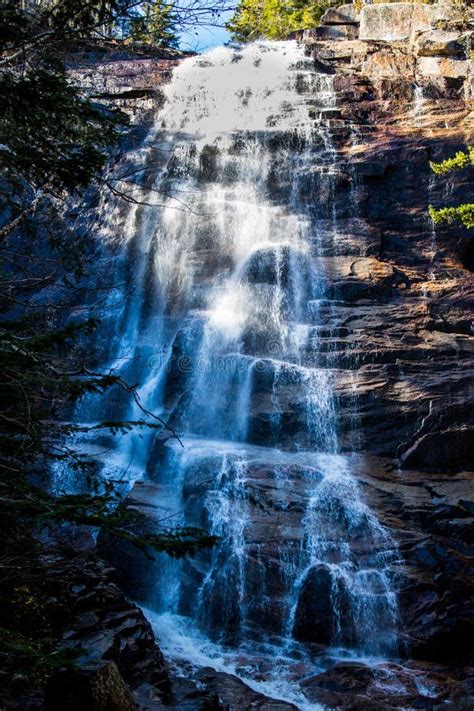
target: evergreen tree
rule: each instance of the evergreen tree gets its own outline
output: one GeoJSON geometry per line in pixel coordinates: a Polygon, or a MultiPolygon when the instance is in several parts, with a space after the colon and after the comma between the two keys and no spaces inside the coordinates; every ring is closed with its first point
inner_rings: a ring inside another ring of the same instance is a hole
{"type": "Polygon", "coordinates": [[[250,41],[257,38],[284,39],[291,32],[300,29],[313,28],[317,26],[321,17],[329,7],[339,4],[336,0],[297,0],[293,2],[289,0],[240,0],[234,14],[227,27],[234,39],[241,42],[250,41]]]}
{"type": "MultiPolygon", "coordinates": [[[[467,203],[456,206],[448,206],[437,208],[429,205],[429,213],[434,223],[440,223],[444,222],[449,223],[458,222],[468,229],[474,228],[474,203],[467,203]]],[[[450,173],[474,167],[474,146],[468,146],[466,151],[458,151],[455,156],[447,159],[439,163],[431,163],[431,169],[437,175],[449,175],[450,173]]]]}
{"type": "Polygon", "coordinates": [[[172,5],[162,0],[153,0],[143,3],[140,7],[140,12],[130,19],[129,37],[133,41],[146,43],[158,47],[176,49],[179,44],[179,39],[175,32],[176,18],[172,5]]]}

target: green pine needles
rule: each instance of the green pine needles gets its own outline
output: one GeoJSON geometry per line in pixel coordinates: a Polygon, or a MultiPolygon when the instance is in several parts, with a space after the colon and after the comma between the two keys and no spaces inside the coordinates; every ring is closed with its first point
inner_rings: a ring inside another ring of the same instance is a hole
{"type": "Polygon", "coordinates": [[[468,146],[466,152],[460,151],[457,152],[454,157],[446,159],[440,163],[430,162],[431,171],[438,175],[442,175],[454,171],[458,171],[470,166],[474,166],[474,146],[468,146]]]}
{"type": "MultiPolygon", "coordinates": [[[[449,206],[437,208],[431,205],[429,207],[429,215],[435,224],[444,223],[459,223],[468,229],[474,228],[474,203],[467,203],[456,206],[449,206]]],[[[474,146],[468,146],[466,151],[459,151],[452,157],[438,163],[431,162],[430,165],[432,171],[437,175],[445,175],[474,167],[474,146]]]]}
{"type": "Polygon", "coordinates": [[[132,41],[136,42],[140,42],[162,48],[176,49],[179,44],[179,39],[175,31],[177,19],[173,9],[173,5],[162,0],[153,0],[150,2],[143,2],[140,7],[140,11],[131,17],[129,25],[129,36],[132,41]]]}
{"type": "Polygon", "coordinates": [[[292,32],[299,29],[313,28],[317,26],[321,17],[328,8],[340,4],[335,0],[296,0],[292,2],[285,0],[239,0],[235,13],[227,26],[233,38],[240,42],[245,42],[260,38],[275,39],[284,39],[292,32]]]}
{"type": "Polygon", "coordinates": [[[465,227],[469,229],[474,228],[474,203],[469,203],[454,207],[435,208],[430,205],[429,208],[429,215],[435,224],[444,223],[452,223],[456,222],[460,223],[465,227]]]}

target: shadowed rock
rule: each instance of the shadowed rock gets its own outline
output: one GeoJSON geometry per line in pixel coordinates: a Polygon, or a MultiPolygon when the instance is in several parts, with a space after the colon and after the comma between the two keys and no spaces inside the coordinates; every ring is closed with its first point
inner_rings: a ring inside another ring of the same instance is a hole
{"type": "Polygon", "coordinates": [[[45,694],[45,702],[47,711],[98,711],[134,711],[138,708],[131,695],[116,666],[113,662],[100,662],[93,666],[88,666],[78,669],[59,671],[50,678],[45,694]]]}

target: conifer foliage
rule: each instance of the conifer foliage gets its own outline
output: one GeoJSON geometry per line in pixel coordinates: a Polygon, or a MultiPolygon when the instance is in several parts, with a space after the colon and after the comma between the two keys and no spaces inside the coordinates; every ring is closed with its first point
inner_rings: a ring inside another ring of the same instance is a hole
{"type": "Polygon", "coordinates": [[[177,18],[173,10],[173,6],[162,0],[153,0],[141,4],[140,11],[133,15],[130,19],[128,32],[131,40],[165,48],[176,48],[179,44],[179,40],[175,30],[177,18]]]}
{"type": "MultiPolygon", "coordinates": [[[[456,206],[448,206],[437,208],[429,205],[429,214],[435,224],[444,222],[449,223],[457,222],[469,229],[474,228],[474,203],[467,203],[456,206]]],[[[439,163],[431,163],[431,169],[436,175],[441,176],[466,169],[468,170],[474,168],[474,146],[468,146],[466,151],[458,151],[454,156],[439,163]]]]}
{"type": "Polygon", "coordinates": [[[241,42],[249,41],[261,38],[274,39],[284,39],[293,31],[301,29],[314,28],[318,25],[320,18],[329,7],[339,4],[336,0],[296,0],[292,3],[288,0],[240,0],[237,5],[236,11],[227,26],[234,39],[241,42]]]}

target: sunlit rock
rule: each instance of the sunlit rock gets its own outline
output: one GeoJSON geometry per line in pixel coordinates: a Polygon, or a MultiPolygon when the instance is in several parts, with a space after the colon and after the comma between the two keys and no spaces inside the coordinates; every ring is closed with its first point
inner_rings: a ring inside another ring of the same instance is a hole
{"type": "Polygon", "coordinates": [[[416,44],[415,51],[418,56],[424,56],[428,57],[433,56],[461,56],[466,55],[467,49],[467,35],[462,36],[459,32],[453,32],[438,30],[433,30],[423,34],[417,39],[416,44]]]}
{"type": "Polygon", "coordinates": [[[431,28],[431,21],[429,6],[423,4],[399,2],[383,3],[364,5],[361,10],[359,38],[363,40],[376,40],[383,41],[406,40],[410,38],[417,32],[426,31],[431,28]]]}
{"type": "Polygon", "coordinates": [[[420,56],[417,61],[417,73],[421,75],[430,76],[435,76],[451,78],[465,78],[471,73],[471,62],[467,60],[450,57],[426,56],[420,56]]]}
{"type": "Polygon", "coordinates": [[[322,16],[320,23],[324,25],[333,25],[358,24],[360,20],[360,11],[355,4],[348,4],[330,8],[322,16]]]}

